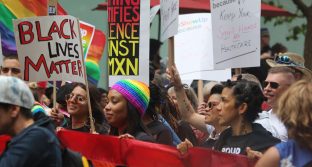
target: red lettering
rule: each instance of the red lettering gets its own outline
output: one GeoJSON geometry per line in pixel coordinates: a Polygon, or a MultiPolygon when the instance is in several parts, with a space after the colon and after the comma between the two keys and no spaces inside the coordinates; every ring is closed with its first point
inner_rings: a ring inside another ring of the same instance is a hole
{"type": "Polygon", "coordinates": [[[76,62],[74,60],[72,63],[71,61],[72,73],[73,75],[77,75],[78,74],[76,70],[76,62]]]}
{"type": "Polygon", "coordinates": [[[34,23],[36,24],[36,28],[38,37],[38,41],[48,41],[54,39],[50,36],[44,37],[42,37],[41,30],[40,22],[38,21],[37,21],[34,23]]]}
{"type": "Polygon", "coordinates": [[[34,39],[34,35],[32,31],[33,26],[32,23],[27,21],[24,21],[18,24],[19,37],[21,45],[22,44],[26,44],[31,43],[34,39]],[[28,29],[26,30],[24,30],[24,26],[28,27],[28,29]],[[27,40],[25,36],[27,35],[28,37],[29,35],[29,39],[27,40]]]}
{"type": "Polygon", "coordinates": [[[82,64],[80,60],[77,60],[78,66],[78,68],[79,76],[83,76],[82,69],[82,64]]]}
{"type": "Polygon", "coordinates": [[[68,23],[68,19],[65,19],[61,22],[60,27],[62,31],[61,32],[62,37],[66,39],[70,39],[70,36],[65,34],[64,35],[63,27],[64,29],[64,25],[67,21],[68,23]]]}
{"type": "Polygon", "coordinates": [[[73,20],[69,20],[70,26],[71,35],[72,39],[76,38],[77,36],[74,30],[74,21],[73,20]],[[74,38],[74,36],[75,36],[75,37],[74,38]]]}
{"type": "Polygon", "coordinates": [[[58,75],[59,73],[59,72],[57,68],[56,67],[55,63],[52,61],[51,63],[50,70],[50,74],[51,74],[55,71],[58,75]]]}
{"type": "Polygon", "coordinates": [[[25,58],[25,66],[24,79],[25,81],[29,81],[29,65],[36,71],[38,72],[42,64],[43,64],[47,77],[50,78],[50,73],[47,65],[46,62],[45,58],[43,54],[42,53],[38,60],[37,64],[34,64],[31,59],[27,56],[25,58]]]}
{"type": "Polygon", "coordinates": [[[56,22],[54,20],[49,30],[48,36],[51,37],[52,33],[58,33],[59,38],[61,38],[61,33],[59,28],[56,22]]]}

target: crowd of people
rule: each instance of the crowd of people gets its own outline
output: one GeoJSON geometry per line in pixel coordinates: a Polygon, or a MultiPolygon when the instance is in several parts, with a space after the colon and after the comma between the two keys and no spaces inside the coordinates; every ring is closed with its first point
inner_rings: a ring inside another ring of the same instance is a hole
{"type": "MultiPolygon", "coordinates": [[[[5,55],[1,68],[0,85],[0,134],[13,137],[0,157],[0,167],[21,166],[41,166],[54,167],[62,165],[60,143],[55,134],[59,130],[66,129],[76,131],[101,135],[111,135],[123,138],[168,145],[175,147],[183,154],[191,147],[201,147],[231,154],[241,154],[257,161],[256,166],[312,166],[312,99],[312,72],[304,67],[304,59],[300,55],[282,50],[272,52],[266,41],[262,47],[263,51],[261,57],[261,70],[243,69],[243,74],[237,74],[227,81],[223,82],[209,81],[204,88],[204,102],[199,102],[196,94],[191,87],[182,83],[178,70],[174,65],[165,70],[160,62],[159,49],[161,43],[156,40],[151,40],[150,63],[150,81],[149,85],[136,80],[126,79],[118,81],[106,91],[91,84],[87,87],[81,83],[64,83],[58,88],[55,100],[57,104],[53,104],[53,97],[48,83],[27,83],[21,80],[21,69],[17,55],[5,55]],[[262,70],[266,71],[259,74],[262,70]]],[[[262,35],[265,39],[269,37],[268,30],[262,29],[262,35]]]]}

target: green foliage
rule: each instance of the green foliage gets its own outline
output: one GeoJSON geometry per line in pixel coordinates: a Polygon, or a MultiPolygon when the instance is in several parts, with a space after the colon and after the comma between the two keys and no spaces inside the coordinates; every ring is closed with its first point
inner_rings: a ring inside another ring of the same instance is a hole
{"type": "MultiPolygon", "coordinates": [[[[305,18],[302,13],[298,8],[297,10],[294,17],[286,17],[282,16],[278,17],[265,17],[264,19],[264,23],[267,23],[272,22],[274,26],[284,25],[285,24],[289,24],[293,23],[296,19],[301,18],[305,18]]],[[[287,41],[292,40],[298,40],[299,36],[299,35],[303,35],[306,33],[307,29],[307,25],[305,24],[300,24],[302,25],[297,25],[289,28],[289,33],[286,38],[287,41]]],[[[283,6],[278,2],[280,1],[275,2],[274,0],[269,0],[265,2],[267,3],[267,4],[279,7],[279,8],[283,8],[283,6]]]]}

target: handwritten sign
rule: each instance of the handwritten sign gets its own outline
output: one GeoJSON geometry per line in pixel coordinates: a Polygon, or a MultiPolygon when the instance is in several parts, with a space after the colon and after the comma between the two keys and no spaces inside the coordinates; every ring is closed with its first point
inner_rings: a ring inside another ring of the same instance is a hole
{"type": "Polygon", "coordinates": [[[109,86],[121,79],[128,78],[139,80],[143,82],[148,83],[149,75],[148,69],[149,63],[148,64],[149,44],[149,31],[150,15],[149,0],[142,0],[144,1],[136,0],[124,1],[108,0],[108,24],[109,28],[108,47],[108,52],[109,79],[109,86]]]}
{"type": "Polygon", "coordinates": [[[175,62],[180,74],[183,81],[196,79],[207,80],[224,81],[231,78],[231,70],[213,70],[213,53],[212,36],[211,13],[199,13],[197,14],[188,14],[179,16],[179,26],[178,33],[175,37],[175,45],[174,47],[176,56],[175,58],[175,62]]]}
{"type": "Polygon", "coordinates": [[[92,41],[95,30],[95,26],[92,25],[88,23],[81,21],[79,21],[80,25],[81,36],[83,51],[84,58],[86,58],[89,48],[91,44],[91,40],[92,41]]]}
{"type": "Polygon", "coordinates": [[[161,0],[160,2],[160,6],[161,24],[161,39],[160,39],[162,42],[171,37],[178,33],[178,25],[179,7],[179,0],[161,0]]]}
{"type": "Polygon", "coordinates": [[[26,81],[48,81],[59,80],[66,81],[85,82],[84,76],[83,55],[81,47],[81,40],[79,32],[79,20],[72,16],[67,15],[65,16],[47,16],[27,18],[14,20],[14,24],[15,38],[18,51],[18,54],[22,69],[23,74],[23,79],[26,81]]]}
{"type": "Polygon", "coordinates": [[[227,1],[223,0],[210,0],[212,17],[213,42],[214,60],[214,68],[217,69],[251,67],[260,65],[260,22],[261,0],[231,0],[227,1]]]}

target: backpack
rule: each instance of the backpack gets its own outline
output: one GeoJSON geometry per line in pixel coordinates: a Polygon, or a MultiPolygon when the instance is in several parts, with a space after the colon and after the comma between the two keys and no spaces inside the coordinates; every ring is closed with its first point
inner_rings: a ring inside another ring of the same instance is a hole
{"type": "MultiPolygon", "coordinates": [[[[93,167],[92,163],[85,158],[87,157],[85,157],[78,152],[72,150],[66,147],[63,147],[62,144],[63,145],[61,141],[59,140],[60,145],[61,143],[61,147],[62,161],[62,166],[65,167],[93,167]]],[[[35,119],[35,124],[41,127],[46,128],[52,132],[54,133],[55,126],[54,125],[52,120],[43,112],[35,112],[37,113],[33,113],[34,121],[35,119]]]]}
{"type": "Polygon", "coordinates": [[[91,167],[93,166],[91,162],[89,161],[83,156],[78,152],[76,152],[68,148],[62,148],[62,166],[65,167],[91,167]]]}

